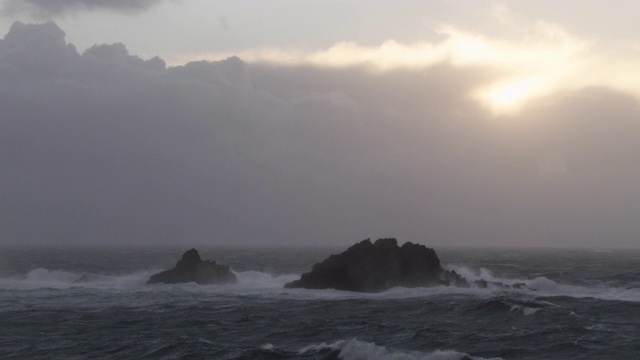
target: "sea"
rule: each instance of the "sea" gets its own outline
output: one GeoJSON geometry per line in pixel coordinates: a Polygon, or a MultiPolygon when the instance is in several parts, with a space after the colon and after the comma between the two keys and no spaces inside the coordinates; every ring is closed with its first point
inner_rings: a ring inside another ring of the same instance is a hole
{"type": "Polygon", "coordinates": [[[310,270],[313,264],[345,248],[303,248],[197,247],[202,258],[229,265],[240,281],[233,285],[145,285],[150,274],[173,267],[189,246],[4,246],[0,247],[0,359],[220,359],[233,360],[266,359],[362,360],[579,359],[640,359],[640,250],[574,249],[434,248],[445,268],[453,269],[470,280],[482,279],[510,284],[525,283],[529,289],[431,287],[427,288],[395,288],[381,293],[369,294],[332,290],[285,289],[283,285],[310,270]]]}

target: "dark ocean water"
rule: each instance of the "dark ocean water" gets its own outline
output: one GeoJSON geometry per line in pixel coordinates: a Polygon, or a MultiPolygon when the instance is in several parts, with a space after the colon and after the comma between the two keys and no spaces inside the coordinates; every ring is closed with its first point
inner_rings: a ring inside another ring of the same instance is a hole
{"type": "Polygon", "coordinates": [[[239,285],[201,286],[193,284],[148,286],[144,284],[150,274],[173,266],[187,248],[107,247],[103,248],[27,247],[0,247],[0,359],[406,359],[640,359],[640,251],[460,249],[435,249],[444,264],[471,279],[481,278],[509,283],[525,282],[532,290],[464,289],[442,287],[409,289],[398,288],[379,294],[363,294],[326,290],[283,289],[283,284],[294,279],[330,254],[343,249],[259,249],[199,248],[202,257],[230,265],[239,278],[239,285]]]}

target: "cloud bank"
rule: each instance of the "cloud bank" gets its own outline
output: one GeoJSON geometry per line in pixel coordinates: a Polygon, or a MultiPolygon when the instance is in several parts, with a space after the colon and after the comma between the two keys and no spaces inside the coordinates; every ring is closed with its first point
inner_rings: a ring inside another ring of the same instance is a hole
{"type": "Polygon", "coordinates": [[[478,66],[460,67],[444,61],[423,69],[396,69],[373,73],[365,66],[334,68],[248,64],[236,57],[210,62],[202,61],[169,68],[159,57],[146,60],[130,54],[123,44],[97,45],[80,54],[54,23],[35,25],[16,23],[0,43],[0,154],[0,242],[234,244],[347,244],[362,238],[391,236],[432,245],[587,246],[635,246],[639,233],[635,216],[640,210],[640,149],[640,126],[636,99],[604,87],[583,88],[532,101],[517,117],[495,117],[466,94],[499,76],[478,66]]]}
{"type": "Polygon", "coordinates": [[[3,0],[2,5],[1,12],[7,15],[13,15],[21,13],[26,13],[38,17],[46,17],[62,15],[70,12],[103,9],[124,12],[138,12],[149,8],[162,2],[162,0],[3,0]]]}

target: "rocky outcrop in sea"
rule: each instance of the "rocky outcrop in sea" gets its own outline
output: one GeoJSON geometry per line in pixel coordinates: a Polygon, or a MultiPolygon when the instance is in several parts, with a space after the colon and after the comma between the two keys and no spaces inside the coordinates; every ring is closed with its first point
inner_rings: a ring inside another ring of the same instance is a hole
{"type": "Polygon", "coordinates": [[[384,238],[371,243],[370,238],[355,244],[340,254],[333,255],[321,262],[314,265],[311,271],[303,274],[300,279],[287,283],[286,288],[324,289],[331,288],[339,290],[362,292],[381,292],[394,287],[427,287],[440,285],[462,287],[475,287],[484,288],[491,286],[509,288],[525,284],[508,285],[480,280],[470,282],[453,270],[447,270],[442,267],[439,259],[434,250],[423,245],[407,242],[399,247],[396,238],[384,238]]]}
{"type": "Polygon", "coordinates": [[[237,278],[227,265],[222,265],[210,260],[202,260],[196,249],[191,249],[185,252],[174,268],[152,275],[146,284],[151,284],[161,283],[170,284],[194,282],[198,284],[224,284],[237,283],[237,278]]]}
{"type": "Polygon", "coordinates": [[[443,283],[439,276],[442,271],[440,261],[434,250],[422,245],[408,242],[399,247],[395,238],[378,239],[374,244],[368,238],[348,248],[345,252],[331,256],[320,263],[315,264],[310,272],[303,274],[300,279],[286,284],[286,288],[296,288],[319,289],[331,288],[342,290],[365,292],[380,292],[395,287],[418,287],[439,285],[443,283]]]}

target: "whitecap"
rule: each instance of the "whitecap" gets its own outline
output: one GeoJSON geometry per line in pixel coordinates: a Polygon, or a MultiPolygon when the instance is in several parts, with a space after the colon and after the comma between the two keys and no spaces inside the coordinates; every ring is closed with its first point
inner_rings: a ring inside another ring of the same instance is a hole
{"type": "Polygon", "coordinates": [[[531,280],[525,281],[526,286],[530,289],[538,291],[553,291],[558,289],[558,284],[555,282],[545,277],[538,277],[531,280]]]}

